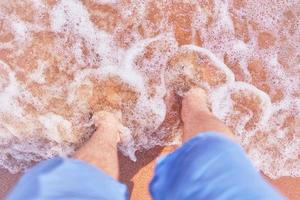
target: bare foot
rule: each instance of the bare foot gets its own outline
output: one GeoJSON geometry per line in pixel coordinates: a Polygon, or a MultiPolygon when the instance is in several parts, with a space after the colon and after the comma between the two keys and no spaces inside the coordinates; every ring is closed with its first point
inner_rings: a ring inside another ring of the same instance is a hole
{"type": "Polygon", "coordinates": [[[117,114],[113,114],[108,112],[101,112],[94,114],[93,119],[95,121],[95,125],[97,129],[88,142],[78,150],[74,153],[73,158],[81,160],[93,165],[94,165],[116,179],[118,179],[119,174],[119,170],[118,155],[117,145],[120,139],[119,134],[119,130],[122,125],[117,114]]]}
{"type": "Polygon", "coordinates": [[[214,131],[233,139],[234,136],[230,129],[223,123],[215,117],[213,116],[208,107],[207,102],[207,96],[204,90],[199,88],[194,88],[189,91],[184,95],[182,103],[182,108],[181,115],[184,126],[183,142],[185,142],[193,137],[199,133],[207,131],[214,131]]]}

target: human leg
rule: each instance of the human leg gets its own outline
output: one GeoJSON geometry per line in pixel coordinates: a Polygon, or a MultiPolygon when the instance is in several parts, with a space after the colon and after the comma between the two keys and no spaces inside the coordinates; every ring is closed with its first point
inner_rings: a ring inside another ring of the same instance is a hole
{"type": "Polygon", "coordinates": [[[97,130],[93,135],[90,140],[72,156],[76,159],[64,158],[56,158],[42,162],[31,169],[24,175],[10,194],[7,199],[12,200],[37,199],[64,199],[70,199],[74,200],[85,199],[123,200],[128,199],[127,187],[116,180],[118,176],[117,144],[118,142],[118,127],[120,123],[115,116],[109,113],[100,113],[95,116],[95,123],[97,130]]]}
{"type": "Polygon", "coordinates": [[[221,122],[210,113],[206,103],[206,97],[204,91],[200,89],[193,89],[184,96],[182,108],[182,119],[184,123],[184,131],[183,140],[185,144],[172,153],[161,159],[156,167],[155,174],[150,186],[150,192],[155,200],[166,200],[170,199],[183,200],[220,199],[218,200],[237,199],[284,199],[270,186],[269,186],[252,165],[242,148],[234,141],[233,133],[221,122]]]}

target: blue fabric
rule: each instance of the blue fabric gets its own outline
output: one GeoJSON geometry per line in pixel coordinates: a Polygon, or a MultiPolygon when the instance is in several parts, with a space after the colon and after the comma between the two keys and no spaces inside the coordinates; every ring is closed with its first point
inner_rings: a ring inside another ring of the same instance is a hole
{"type": "Polygon", "coordinates": [[[118,182],[95,167],[87,164],[81,161],[65,158],[56,158],[42,162],[27,172],[21,179],[6,200],[100,200],[121,200],[128,199],[127,190],[126,186],[118,182]]]}
{"type": "MultiPolygon", "coordinates": [[[[240,146],[225,138],[217,134],[208,132],[200,134],[169,155],[160,160],[156,169],[155,174],[150,186],[150,192],[155,200],[215,200],[253,199],[257,200],[262,199],[271,200],[284,199],[265,182],[251,164],[240,146]]],[[[83,200],[96,199],[123,200],[128,199],[127,190],[126,186],[116,181],[96,168],[80,161],[64,158],[54,158],[54,159],[42,162],[27,172],[21,179],[7,199],[12,200],[58,200],[62,199],[83,200]]]]}
{"type": "Polygon", "coordinates": [[[156,168],[155,175],[150,186],[150,192],[155,200],[233,200],[263,200],[274,200],[283,199],[272,187],[267,184],[250,162],[242,148],[231,140],[212,132],[208,132],[200,134],[189,141],[173,153],[159,160],[158,164],[156,168]]]}

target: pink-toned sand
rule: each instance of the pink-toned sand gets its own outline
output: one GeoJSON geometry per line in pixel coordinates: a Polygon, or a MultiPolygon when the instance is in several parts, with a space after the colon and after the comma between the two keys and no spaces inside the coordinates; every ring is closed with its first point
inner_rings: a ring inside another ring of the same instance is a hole
{"type": "MultiPolygon", "coordinates": [[[[121,176],[121,181],[127,183],[128,187],[131,194],[131,200],[146,200],[151,199],[150,195],[148,191],[148,185],[152,177],[155,166],[155,162],[156,158],[160,155],[166,154],[174,149],[174,147],[157,147],[153,149],[148,151],[138,153],[138,161],[134,162],[125,157],[120,154],[121,176]]],[[[300,178],[283,177],[276,180],[269,180],[273,185],[287,197],[291,200],[300,200],[300,178]]],[[[1,169],[0,172],[0,200],[4,199],[8,192],[15,184],[20,176],[20,174],[12,175],[7,170],[1,169]]]]}
{"type": "MultiPolygon", "coordinates": [[[[202,29],[193,26],[198,7],[188,2],[184,3],[180,1],[171,5],[159,5],[161,1],[150,1],[143,20],[140,20],[139,12],[133,12],[133,16],[125,17],[123,7],[136,9],[134,5],[130,7],[130,1],[123,1],[117,6],[97,4],[96,1],[85,0],[83,4],[91,16],[91,23],[99,29],[103,30],[110,34],[117,32],[114,36],[118,48],[128,48],[134,41],[134,36],[138,35],[143,39],[165,32],[166,27],[161,27],[164,19],[174,28],[174,39],[179,45],[192,44],[199,46],[213,46],[214,39],[210,42],[211,38],[204,38],[205,34],[210,34],[216,18],[214,1],[203,1],[202,7],[210,16],[203,22],[205,26],[198,26],[202,29]],[[134,23],[139,23],[136,31],[134,23]],[[125,38],[133,38],[128,40],[125,38]]],[[[45,86],[61,81],[65,84],[68,79],[72,79],[73,74],[69,75],[64,71],[59,71],[57,66],[73,66],[75,58],[70,44],[64,42],[57,44],[61,48],[65,48],[65,57],[56,52],[55,41],[63,36],[71,43],[77,44],[72,38],[79,39],[77,33],[73,33],[73,29],[68,29],[69,33],[65,33],[65,29],[61,30],[58,34],[48,29],[39,32],[34,28],[33,39],[28,46],[20,46],[18,42],[9,49],[0,50],[0,59],[9,65],[14,71],[18,71],[17,80],[26,85],[27,75],[37,68],[37,59],[49,61],[49,73],[47,73],[45,86]],[[17,55],[18,51],[13,50],[17,48],[23,50],[22,55],[17,55]],[[17,70],[21,65],[24,71],[17,70]]],[[[231,12],[234,32],[230,33],[227,29],[219,35],[214,35],[215,39],[225,35],[236,38],[248,44],[250,40],[249,28],[255,32],[255,40],[261,52],[270,50],[272,55],[272,48],[281,49],[278,58],[284,69],[291,74],[295,74],[293,59],[297,57],[297,51],[293,47],[289,34],[295,32],[297,17],[294,13],[298,13],[297,7],[293,7],[289,10],[277,9],[277,3],[266,3],[269,1],[256,1],[267,5],[267,10],[271,7],[284,12],[282,20],[278,30],[260,25],[259,20],[252,20],[255,11],[264,8],[253,1],[248,10],[251,14],[239,16],[237,11],[245,7],[248,1],[242,0],[234,0],[231,12]],[[284,33],[276,36],[276,31],[284,33]]],[[[131,192],[131,199],[145,200],[150,199],[148,192],[148,184],[151,178],[155,164],[155,158],[163,152],[169,152],[172,148],[157,148],[138,154],[138,162],[134,163],[120,154],[121,170],[121,180],[127,184],[131,192]]],[[[264,54],[249,58],[242,58],[247,61],[245,65],[252,79],[251,83],[269,95],[273,103],[279,102],[284,99],[284,93],[289,90],[283,85],[277,88],[268,79],[273,67],[268,65],[268,61],[264,66],[264,54]]],[[[50,10],[60,1],[52,0],[46,0],[47,10],[35,10],[32,2],[22,3],[23,1],[1,1],[0,6],[7,17],[13,14],[17,16],[25,22],[40,24],[47,27],[51,24],[50,10]],[[40,12],[42,17],[36,21],[32,14],[40,12]],[[7,6],[6,2],[12,2],[7,6]]],[[[130,91],[118,96],[117,88],[120,82],[115,83],[108,79],[109,83],[104,94],[98,92],[102,82],[98,82],[99,87],[94,87],[95,92],[91,99],[87,101],[90,105],[92,111],[96,111],[104,105],[98,106],[100,101],[109,102],[111,107],[118,106],[120,102],[115,99],[129,99],[130,91]],[[115,95],[119,98],[110,98],[115,95]]],[[[65,99],[55,99],[46,92],[42,92],[43,85],[34,83],[27,86],[32,95],[46,100],[45,110],[59,113],[67,118],[77,106],[77,101],[74,107],[69,108],[65,99]]],[[[291,200],[300,200],[300,178],[283,177],[277,180],[270,181],[291,200]]],[[[241,67],[240,58],[231,57],[227,54],[231,52],[231,45],[224,55],[224,62],[234,73],[238,81],[246,81],[244,72],[241,67]]],[[[2,199],[16,182],[20,175],[11,175],[5,170],[0,170],[0,199],[2,199]]],[[[17,33],[10,28],[11,24],[10,20],[4,20],[3,25],[8,27],[0,36],[0,43],[14,42],[19,38],[17,33]]],[[[83,58],[95,58],[95,63],[82,63],[85,68],[91,68],[100,64],[93,48],[88,48],[86,40],[82,40],[83,58]]],[[[283,122],[282,127],[292,129],[291,126],[296,126],[296,120],[292,113],[288,113],[283,122]]],[[[26,102],[22,107],[29,113],[40,115],[34,106],[26,102]]],[[[150,45],[142,59],[147,60],[153,55],[157,53],[150,45]]],[[[256,146],[264,143],[264,134],[259,133],[255,142],[256,146]]],[[[248,100],[248,108],[259,115],[256,108],[253,104],[252,99],[248,100]]],[[[155,75],[149,83],[158,82],[155,75]]],[[[282,143],[289,145],[289,141],[283,138],[282,143]]],[[[299,91],[295,93],[293,98],[299,98],[299,91]]],[[[23,131],[18,120],[16,127],[23,131]]],[[[255,116],[249,125],[255,125],[255,116]]],[[[282,73],[277,79],[275,75],[275,80],[282,80],[282,73]]],[[[176,64],[177,58],[170,59],[176,64]]],[[[278,149],[278,145],[273,145],[274,150],[278,149]]],[[[285,109],[280,115],[286,115],[285,109]]],[[[209,82],[212,76],[207,76],[209,82]]],[[[279,118],[276,113],[273,118],[279,118]]],[[[74,63],[80,67],[81,63],[74,63]]],[[[3,71],[0,75],[8,73],[3,71]]],[[[84,91],[82,96],[86,97],[84,91]]],[[[208,70],[206,74],[211,74],[208,70]]],[[[4,78],[4,86],[6,83],[4,78]]]]}

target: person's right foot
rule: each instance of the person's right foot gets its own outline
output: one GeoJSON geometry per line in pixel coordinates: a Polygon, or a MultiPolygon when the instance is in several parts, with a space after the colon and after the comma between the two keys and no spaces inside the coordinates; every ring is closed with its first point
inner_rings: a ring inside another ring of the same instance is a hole
{"type": "Polygon", "coordinates": [[[181,116],[183,121],[190,120],[189,118],[198,113],[201,112],[209,114],[211,112],[210,111],[207,104],[207,97],[206,93],[203,89],[199,88],[192,88],[194,89],[190,89],[186,94],[185,93],[182,102],[182,107],[181,116]]]}
{"type": "Polygon", "coordinates": [[[213,116],[208,107],[207,101],[207,97],[206,93],[203,89],[199,88],[195,88],[190,90],[185,94],[183,98],[182,105],[181,115],[184,126],[183,140],[184,142],[190,139],[199,133],[207,131],[214,131],[227,136],[232,139],[234,136],[230,129],[228,127],[215,117],[213,116]]]}

